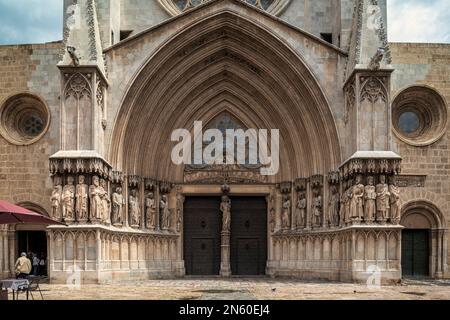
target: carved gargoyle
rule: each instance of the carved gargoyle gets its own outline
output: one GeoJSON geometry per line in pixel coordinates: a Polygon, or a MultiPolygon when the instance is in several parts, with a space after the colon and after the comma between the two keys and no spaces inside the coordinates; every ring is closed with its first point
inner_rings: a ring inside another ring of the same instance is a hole
{"type": "Polygon", "coordinates": [[[380,64],[385,55],[386,51],[385,48],[380,47],[375,54],[371,59],[369,66],[369,69],[373,70],[377,70],[380,68],[380,64]]]}
{"type": "Polygon", "coordinates": [[[67,46],[67,51],[69,54],[72,60],[72,62],[74,66],[79,66],[80,62],[79,63],[79,58],[76,53],[76,48],[72,46],[67,46]]]}

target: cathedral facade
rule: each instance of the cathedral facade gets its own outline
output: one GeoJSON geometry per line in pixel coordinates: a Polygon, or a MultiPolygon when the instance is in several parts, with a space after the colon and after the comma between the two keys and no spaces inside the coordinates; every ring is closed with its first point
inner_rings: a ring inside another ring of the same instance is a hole
{"type": "Polygon", "coordinates": [[[450,148],[447,107],[450,100],[450,45],[430,44],[388,43],[386,0],[64,0],[64,39],[50,44],[0,46],[0,197],[64,222],[66,226],[5,226],[0,228],[0,277],[13,276],[14,262],[20,251],[46,252],[51,282],[64,284],[76,275],[87,283],[149,279],[162,277],[256,275],[364,282],[376,277],[383,283],[393,283],[410,276],[448,278],[448,231],[450,215],[450,148]],[[220,130],[279,129],[279,170],[272,175],[261,174],[262,164],[177,164],[172,161],[173,132],[181,127],[192,133],[198,120],[207,128],[220,130]]]}

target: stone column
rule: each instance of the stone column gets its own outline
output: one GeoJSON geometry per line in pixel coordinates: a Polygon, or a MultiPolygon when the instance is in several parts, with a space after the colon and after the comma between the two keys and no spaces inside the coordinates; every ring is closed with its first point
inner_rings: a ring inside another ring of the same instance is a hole
{"type": "Polygon", "coordinates": [[[231,276],[230,254],[230,231],[222,231],[221,236],[221,258],[220,275],[223,277],[227,277],[231,276]]]}
{"type": "Polygon", "coordinates": [[[220,275],[223,277],[227,277],[231,276],[230,253],[230,241],[231,219],[231,210],[232,206],[230,198],[228,196],[230,188],[226,182],[221,186],[222,194],[223,194],[222,199],[220,206],[220,210],[222,213],[222,221],[221,244],[221,258],[220,275]]]}

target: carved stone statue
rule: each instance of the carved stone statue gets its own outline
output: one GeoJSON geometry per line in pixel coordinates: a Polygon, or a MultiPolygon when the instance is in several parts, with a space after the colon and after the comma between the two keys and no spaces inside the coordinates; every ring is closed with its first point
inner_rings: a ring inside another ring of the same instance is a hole
{"type": "Polygon", "coordinates": [[[230,231],[231,213],[231,201],[229,197],[227,196],[222,196],[222,201],[220,207],[220,209],[222,213],[222,231],[224,232],[228,232],[230,231]]]}
{"type": "Polygon", "coordinates": [[[110,204],[111,200],[109,196],[108,190],[105,179],[100,179],[100,185],[102,192],[101,196],[102,208],[102,218],[103,222],[109,223],[111,222],[110,209],[110,204]]]}
{"type": "Polygon", "coordinates": [[[390,199],[390,219],[391,223],[396,224],[400,223],[400,190],[397,185],[396,178],[394,175],[392,178],[391,176],[391,183],[389,187],[390,199]]]}
{"type": "Polygon", "coordinates": [[[347,192],[345,191],[341,193],[340,200],[340,206],[339,217],[340,219],[339,224],[340,226],[344,226],[345,224],[345,218],[346,214],[345,211],[345,207],[347,199],[347,192]]]}
{"type": "Polygon", "coordinates": [[[352,197],[352,187],[350,187],[346,190],[345,194],[346,194],[345,198],[344,209],[344,219],[345,223],[349,223],[351,220],[350,207],[351,207],[350,205],[352,197]]]}
{"type": "Polygon", "coordinates": [[[100,185],[100,181],[98,176],[94,176],[92,179],[92,184],[90,187],[89,193],[90,197],[90,203],[91,219],[94,219],[98,221],[101,221],[102,217],[102,200],[101,198],[104,192],[101,187],[100,185]]]}
{"type": "Polygon", "coordinates": [[[87,221],[88,217],[88,194],[89,188],[87,184],[85,182],[85,178],[82,174],[78,178],[78,183],[76,187],[76,213],[79,221],[87,221]]]}
{"type": "Polygon", "coordinates": [[[177,193],[176,198],[176,216],[177,214],[176,221],[176,231],[179,232],[180,232],[182,223],[183,223],[183,208],[185,199],[183,195],[181,193],[177,193]]]}
{"type": "Polygon", "coordinates": [[[67,46],[67,52],[68,52],[74,66],[79,66],[80,63],[79,58],[76,53],[76,48],[72,46],[67,46]]]}
{"type": "Polygon", "coordinates": [[[157,211],[156,205],[156,201],[154,195],[154,193],[150,192],[147,196],[145,202],[146,211],[147,223],[147,228],[153,230],[156,228],[156,209],[157,211]]]}
{"type": "Polygon", "coordinates": [[[378,48],[376,53],[375,54],[371,59],[369,66],[369,69],[374,70],[378,70],[380,67],[381,62],[386,53],[386,49],[381,47],[379,48],[378,48]]]}
{"type": "Polygon", "coordinates": [[[376,201],[377,211],[377,216],[376,218],[378,222],[385,223],[387,220],[390,207],[390,195],[388,186],[386,183],[386,179],[385,175],[380,175],[380,182],[376,187],[376,191],[377,197],[376,201]]]}
{"type": "Polygon", "coordinates": [[[353,186],[351,199],[350,204],[350,216],[352,220],[357,221],[362,221],[363,215],[363,202],[364,190],[364,186],[361,182],[362,178],[359,174],[356,178],[355,185],[353,186]]]}
{"type": "Polygon", "coordinates": [[[54,186],[51,197],[51,201],[52,211],[51,215],[53,219],[58,220],[60,220],[61,216],[60,214],[61,204],[62,190],[62,186],[58,184],[54,186]]]}
{"type": "Polygon", "coordinates": [[[314,195],[312,207],[313,213],[312,211],[313,222],[313,226],[316,227],[320,227],[321,225],[322,214],[323,202],[321,194],[319,189],[315,189],[317,190],[314,190],[314,195]]]}
{"type": "Polygon", "coordinates": [[[328,212],[328,221],[331,226],[338,226],[339,224],[339,220],[340,200],[340,196],[337,187],[333,185],[331,188],[331,192],[330,196],[328,212]]]}
{"type": "Polygon", "coordinates": [[[283,230],[287,230],[290,229],[290,225],[291,207],[291,201],[289,196],[287,195],[283,197],[282,212],[282,228],[283,230]]]}
{"type": "Polygon", "coordinates": [[[304,228],[306,225],[306,221],[307,201],[305,192],[300,192],[298,196],[296,209],[295,220],[295,226],[296,230],[304,228]]]}
{"type": "Polygon", "coordinates": [[[122,210],[125,203],[124,198],[122,193],[122,189],[121,187],[117,187],[115,191],[112,195],[112,223],[117,226],[123,225],[123,215],[122,210]]]}
{"type": "Polygon", "coordinates": [[[273,206],[270,210],[269,217],[270,230],[272,233],[275,232],[276,220],[275,212],[275,208],[273,206]]]}
{"type": "Polygon", "coordinates": [[[136,228],[139,227],[140,223],[140,207],[136,189],[132,189],[129,198],[129,210],[131,221],[131,226],[136,228]]]}
{"type": "Polygon", "coordinates": [[[376,199],[377,195],[376,193],[376,189],[374,185],[374,180],[373,176],[369,176],[367,179],[367,186],[365,186],[364,195],[364,219],[365,223],[369,224],[373,223],[375,219],[376,209],[376,199]]]}
{"type": "Polygon", "coordinates": [[[170,213],[168,205],[168,200],[166,195],[164,195],[161,197],[160,204],[160,208],[162,223],[162,230],[169,230],[170,228],[170,213]]]}
{"type": "Polygon", "coordinates": [[[63,201],[62,211],[63,215],[63,219],[67,221],[72,221],[74,220],[75,202],[75,193],[74,178],[70,175],[67,179],[67,184],[64,186],[63,191],[62,201],[63,201]]]}

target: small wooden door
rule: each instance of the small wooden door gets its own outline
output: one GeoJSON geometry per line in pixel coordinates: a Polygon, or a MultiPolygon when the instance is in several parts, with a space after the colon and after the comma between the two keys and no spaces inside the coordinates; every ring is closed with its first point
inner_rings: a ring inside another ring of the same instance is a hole
{"type": "Polygon", "coordinates": [[[402,275],[408,277],[425,277],[429,276],[429,230],[407,230],[402,230],[402,275]]]}
{"type": "Polygon", "coordinates": [[[261,197],[232,197],[231,220],[231,267],[233,275],[264,275],[266,266],[267,254],[267,207],[265,198],[261,197]]]}
{"type": "Polygon", "coordinates": [[[220,237],[221,225],[220,202],[220,197],[187,197],[184,206],[184,256],[186,272],[187,275],[219,275],[220,267],[220,237]]]}

